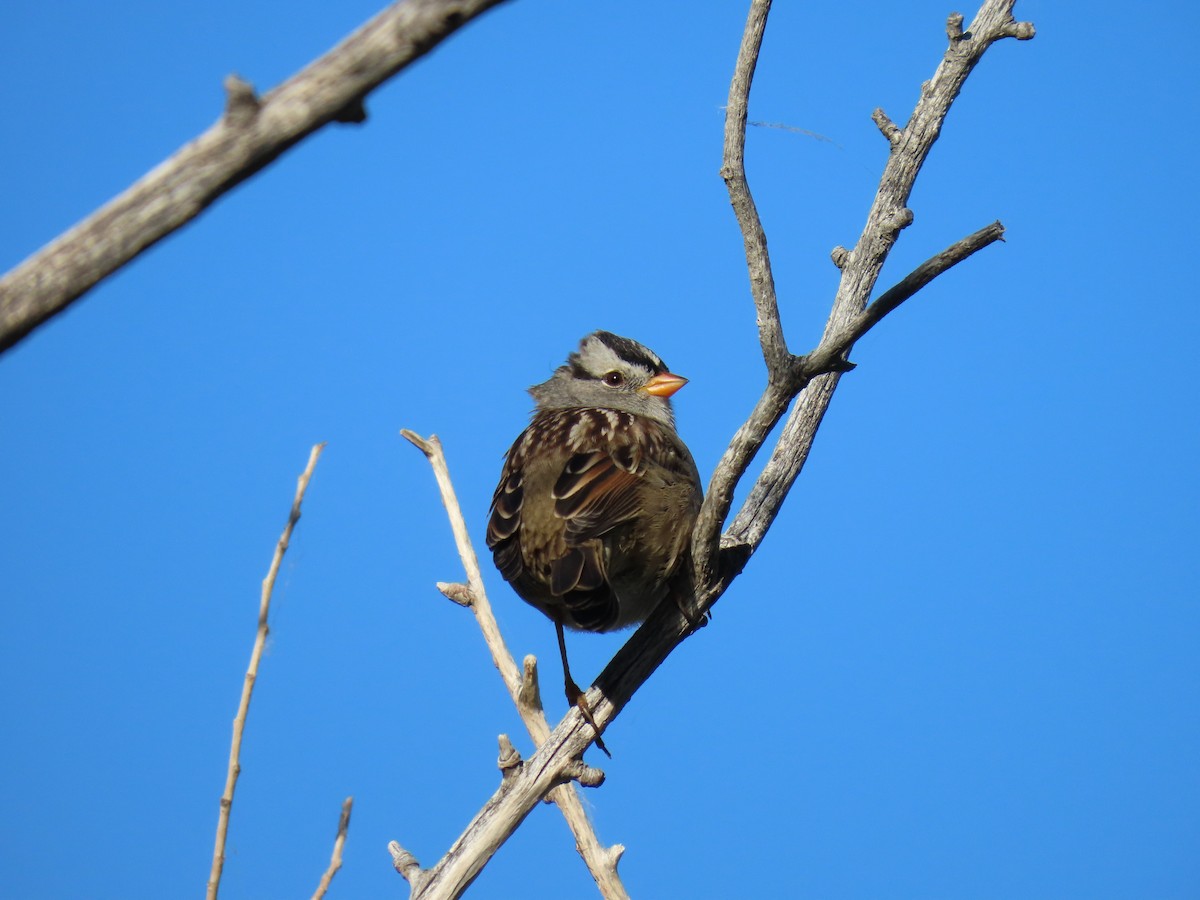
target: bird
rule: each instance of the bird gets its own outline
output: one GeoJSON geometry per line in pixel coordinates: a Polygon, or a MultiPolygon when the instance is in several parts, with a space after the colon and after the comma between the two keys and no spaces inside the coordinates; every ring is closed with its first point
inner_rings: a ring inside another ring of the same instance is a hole
{"type": "Polygon", "coordinates": [[[549,379],[528,389],[535,403],[530,423],[508,450],[489,511],[486,539],[497,569],[520,597],[546,615],[555,624],[568,704],[577,706],[596,732],[596,744],[607,753],[593,716],[568,667],[564,629],[608,633],[642,622],[663,599],[673,594],[681,609],[691,581],[690,541],[702,499],[701,480],[691,453],[677,433],[670,399],[688,380],[670,372],[659,356],[637,341],[601,330],[588,334],[549,379]]]}

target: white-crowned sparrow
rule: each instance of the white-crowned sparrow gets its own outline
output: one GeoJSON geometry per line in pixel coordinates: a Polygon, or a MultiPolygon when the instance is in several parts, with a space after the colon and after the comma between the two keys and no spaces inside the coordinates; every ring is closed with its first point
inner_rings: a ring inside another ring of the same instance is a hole
{"type": "Polygon", "coordinates": [[[660,601],[690,577],[689,555],[690,537],[702,500],[699,475],[691,454],[676,433],[670,398],[687,380],[670,372],[659,357],[641,344],[605,331],[590,333],[549,380],[529,389],[537,405],[530,423],[510,448],[492,502],[486,540],[499,571],[522,598],[546,614],[556,625],[568,699],[595,724],[568,669],[563,627],[600,633],[642,622],[660,601]]]}

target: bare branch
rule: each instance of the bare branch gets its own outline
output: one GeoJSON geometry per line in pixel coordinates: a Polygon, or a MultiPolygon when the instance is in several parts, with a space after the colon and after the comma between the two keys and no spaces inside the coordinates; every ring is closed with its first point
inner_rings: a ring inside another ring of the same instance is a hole
{"type": "Polygon", "coordinates": [[[248,710],[262,654],[269,631],[268,617],[275,580],[296,524],[300,519],[302,501],[317,462],[325,446],[322,442],[313,447],[306,467],[300,476],[288,520],[278,541],[269,570],[262,584],[257,630],[237,712],[233,724],[233,733],[225,787],[221,799],[213,858],[206,894],[207,900],[216,900],[224,861],[224,851],[235,788],[240,772],[240,752],[248,710]]]}
{"type": "MultiPolygon", "coordinates": [[[[1032,25],[1012,22],[1013,0],[986,0],[966,33],[950,43],[932,79],[922,86],[921,96],[905,128],[893,133],[894,124],[878,109],[873,117],[889,140],[891,152],[861,235],[853,250],[835,248],[832,259],[841,270],[841,280],[821,343],[806,357],[789,357],[787,377],[781,376],[768,357],[771,379],[747,421],[739,428],[713,474],[692,541],[697,584],[715,586],[726,579],[718,564],[718,537],[730,511],[735,488],[764,441],[798,392],[800,397],[788,422],[796,427],[786,429],[723,543],[742,548],[726,562],[736,571],[762,539],[805,460],[841,372],[853,367],[844,359],[851,345],[837,339],[861,329],[858,338],[879,319],[860,319],[884,263],[900,231],[913,221],[906,204],[917,176],[963,83],[991,43],[1006,37],[1034,34],[1032,25]]],[[[763,306],[755,299],[761,334],[763,306]]],[[[754,232],[742,231],[748,244],[754,232]]]]}
{"type": "MultiPolygon", "coordinates": [[[[446,596],[472,610],[489,650],[520,716],[536,746],[544,744],[551,732],[541,705],[537,684],[536,660],[531,656],[525,657],[523,670],[519,670],[504,640],[491,608],[473,547],[450,476],[441,442],[435,435],[426,439],[404,428],[400,433],[425,454],[433,469],[467,577],[467,585],[438,585],[446,596]]],[[[548,798],[558,806],[575,838],[576,846],[603,896],[612,900],[627,900],[628,896],[614,865],[621,854],[600,844],[575,789],[568,781],[573,778],[584,786],[595,786],[603,780],[603,774],[594,769],[582,775],[569,759],[562,767],[561,786],[552,790],[548,798]]],[[[515,777],[512,770],[505,769],[504,785],[515,777]]],[[[414,885],[412,897],[418,893],[414,885]]]]}
{"type": "MultiPolygon", "coordinates": [[[[1006,37],[1032,38],[1035,29],[1028,23],[1013,23],[1011,12],[1015,0],[986,0],[967,31],[950,44],[932,79],[922,86],[921,96],[899,142],[894,143],[866,224],[853,252],[845,253],[842,277],[821,344],[809,357],[822,357],[828,364],[844,358],[854,340],[844,346],[837,336],[855,334],[854,341],[913,292],[904,288],[927,275],[921,286],[958,261],[1001,237],[1004,229],[997,223],[973,234],[925,264],[879,300],[887,300],[877,311],[863,310],[897,234],[896,225],[904,220],[905,205],[917,176],[965,79],[991,44],[1006,37]],[[821,347],[839,347],[838,354],[822,353],[821,347]]],[[[772,455],[727,531],[725,541],[750,553],[759,545],[803,466],[840,375],[836,368],[821,376],[797,362],[796,374],[803,388],[772,455]]]]}
{"type": "Polygon", "coordinates": [[[950,43],[933,77],[923,85],[920,98],[908,122],[897,139],[891,141],[891,152],[861,236],[844,268],[827,331],[839,330],[863,308],[899,230],[911,222],[911,214],[903,213],[918,173],[937,138],[950,107],[959,94],[966,79],[992,43],[1007,36],[1014,0],[987,0],[966,32],[950,43]]]}
{"type": "Polygon", "coordinates": [[[957,242],[925,262],[865,309],[840,332],[826,335],[812,353],[794,360],[797,377],[802,383],[817,382],[803,393],[768,462],[727,533],[725,544],[743,548],[742,554],[752,553],[770,528],[795,478],[803,466],[836,382],[833,378],[820,378],[824,374],[848,370],[853,365],[844,359],[854,344],[881,320],[936,277],[984,247],[1003,238],[1004,228],[999,222],[994,222],[957,242]]]}
{"type": "Polygon", "coordinates": [[[771,455],[738,513],[727,530],[721,546],[733,545],[742,556],[752,554],[757,548],[776,517],[791,487],[807,459],[812,443],[841,374],[834,373],[814,378],[800,395],[771,455]]]}
{"type": "MultiPolygon", "coordinates": [[[[420,449],[429,461],[435,476],[467,578],[466,594],[449,585],[449,593],[442,591],[451,599],[472,609],[494,662],[511,697],[516,697],[521,687],[521,673],[505,643],[488,600],[479,565],[452,482],[440,440],[434,435],[427,439],[407,429],[402,429],[400,434],[420,449]]],[[[541,739],[550,732],[543,716],[540,726],[543,732],[541,739]]],[[[539,740],[538,735],[533,735],[535,741],[539,740]]]]}
{"type": "Polygon", "coordinates": [[[329,866],[321,878],[311,900],[322,900],[326,893],[335,875],[342,865],[342,854],[348,830],[353,802],[353,797],[347,797],[342,806],[338,829],[329,866]]]}
{"type": "MultiPolygon", "coordinates": [[[[578,763],[596,733],[573,706],[532,757],[524,761],[519,771],[506,778],[443,858],[428,870],[422,871],[419,885],[414,885],[410,900],[460,897],[493,854],[516,829],[549,788],[571,778],[590,776],[578,763]]],[[[587,694],[587,702],[601,728],[612,721],[636,691],[689,631],[691,626],[674,603],[662,603],[606,667],[587,694]]],[[[605,853],[615,863],[623,848],[613,847],[605,853]]]]}
{"type": "Polygon", "coordinates": [[[357,122],[365,118],[363,98],[382,83],[433,48],[457,28],[504,0],[406,0],[393,4],[290,79],[258,99],[250,85],[233,76],[226,80],[227,100],[225,112],[216,123],[113,200],[35,253],[0,279],[0,353],[151,246],[192,219],[227,191],[259,171],[295,144],[332,121],[357,122]]]}
{"type": "Polygon", "coordinates": [[[845,365],[844,357],[855,343],[887,315],[941,274],[993,242],[1003,240],[1004,228],[998,220],[967,236],[923,263],[900,282],[884,293],[859,314],[845,329],[825,338],[817,348],[809,354],[796,360],[801,381],[806,381],[818,375],[837,370],[845,365]]]}
{"type": "Polygon", "coordinates": [[[743,234],[752,293],[757,310],[760,341],[764,357],[770,370],[786,365],[787,349],[782,330],[765,234],[745,176],[744,155],[749,93],[772,0],[753,0],[735,67],[726,108],[723,161],[720,174],[725,181],[732,205],[743,234]]]}
{"type": "MultiPolygon", "coordinates": [[[[792,357],[784,344],[764,235],[744,177],[744,134],[746,101],[770,2],[753,0],[734,76],[727,113],[725,162],[722,169],[743,234],[768,379],[767,386],[747,421],[740,427],[714,473],[693,536],[696,593],[691,613],[706,611],[728,587],[764,537],[805,460],[841,373],[853,367],[845,358],[855,340],[935,276],[1003,234],[997,222],[929,260],[868,309],[866,304],[884,261],[900,231],[913,221],[906,204],[916,177],[964,80],[989,45],[1002,37],[1033,36],[1032,26],[1011,22],[1012,0],[986,0],[968,31],[953,40],[931,81],[922,86],[921,98],[903,130],[886,120],[882,126],[892,150],[863,231],[853,250],[836,249],[832,257],[843,273],[823,339],[808,357],[792,357]],[[768,463],[727,532],[717,542],[737,484],[774,425],[797,396],[797,402],[768,463]]],[[[594,732],[573,707],[533,756],[494,793],[444,858],[421,874],[420,887],[414,884],[413,897],[458,897],[548,788],[573,775],[594,732]]],[[[614,719],[636,691],[692,629],[675,603],[661,603],[605,668],[585,698],[601,731],[614,719]]]]}
{"type": "Polygon", "coordinates": [[[719,540],[722,527],[731,508],[735,490],[741,478],[771,431],[780,420],[794,396],[793,386],[785,380],[771,378],[748,418],[733,436],[711,478],[693,534],[693,553],[696,585],[713,584],[719,580],[718,567],[719,540]]]}
{"type": "Polygon", "coordinates": [[[790,359],[782,329],[765,233],[746,178],[744,160],[745,136],[749,95],[772,0],[752,0],[730,87],[726,111],[722,173],[743,238],[762,351],[768,370],[768,387],[745,424],[737,431],[723,457],[709,486],[693,535],[694,559],[698,585],[714,580],[719,533],[732,503],[734,488],[773,426],[783,414],[790,396],[786,386],[779,383],[790,359]]]}
{"type": "MultiPolygon", "coordinates": [[[[573,707],[567,716],[530,759],[526,760],[517,772],[506,778],[446,854],[430,869],[417,871],[417,877],[402,872],[411,884],[410,900],[459,897],[479,874],[485,864],[550,790],[566,783],[580,772],[578,761],[596,733],[583,719],[577,707],[573,707]]],[[[614,848],[601,851],[605,864],[612,865],[621,853],[614,848]]],[[[412,873],[417,863],[408,855],[399,857],[412,873]]],[[[395,860],[397,844],[389,845],[395,860]]]]}

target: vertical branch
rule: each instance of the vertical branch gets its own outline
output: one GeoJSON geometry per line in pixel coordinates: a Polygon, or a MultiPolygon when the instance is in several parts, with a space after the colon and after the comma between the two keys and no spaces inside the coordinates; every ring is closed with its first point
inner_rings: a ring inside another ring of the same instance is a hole
{"type": "Polygon", "coordinates": [[[726,111],[721,172],[743,239],[761,349],[768,372],[768,385],[748,419],[730,441],[711,479],[693,533],[693,561],[697,586],[712,585],[717,579],[717,559],[719,536],[730,509],[736,486],[766,437],[783,414],[794,393],[790,387],[788,375],[790,355],[785,342],[764,229],[746,178],[744,156],[749,96],[772,0],[752,0],[730,85],[726,111]]]}
{"type": "Polygon", "coordinates": [[[752,293],[756,308],[760,343],[769,372],[773,374],[784,366],[788,357],[780,320],[774,282],[768,254],[766,237],[745,175],[744,154],[749,94],[771,5],[771,0],[752,0],[731,83],[726,109],[723,160],[721,170],[743,237],[752,293]]]}
{"type": "Polygon", "coordinates": [[[237,781],[240,774],[240,752],[248,710],[262,654],[269,631],[268,617],[275,580],[295,526],[300,517],[302,500],[325,443],[313,446],[306,468],[300,476],[288,520],[279,539],[267,576],[263,579],[257,630],[237,712],[233,724],[233,733],[226,781],[221,800],[212,864],[206,892],[206,900],[216,900],[225,857],[224,852],[232,804],[237,781]]]}

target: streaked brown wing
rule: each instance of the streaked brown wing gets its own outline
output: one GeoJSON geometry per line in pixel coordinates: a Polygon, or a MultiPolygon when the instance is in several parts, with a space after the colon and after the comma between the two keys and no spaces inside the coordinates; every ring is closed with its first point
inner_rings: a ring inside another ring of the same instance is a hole
{"type": "Polygon", "coordinates": [[[490,548],[500,541],[509,537],[516,531],[520,520],[520,513],[523,501],[523,480],[521,471],[506,472],[494,494],[487,532],[487,543],[490,548]]]}
{"type": "Polygon", "coordinates": [[[637,513],[637,487],[640,477],[636,470],[639,460],[638,455],[627,445],[610,452],[598,449],[576,454],[568,460],[552,491],[556,514],[565,520],[565,538],[569,545],[600,537],[619,525],[634,518],[637,513]]]}
{"type": "Polygon", "coordinates": [[[661,478],[660,464],[647,470],[640,443],[628,431],[633,416],[612,410],[564,409],[539,414],[511,448],[492,499],[486,538],[499,571],[521,596],[551,617],[575,628],[600,632],[611,628],[620,616],[619,601],[608,582],[606,567],[606,535],[639,517],[640,482],[647,477],[661,478]],[[522,517],[533,503],[539,510],[547,499],[550,503],[551,521],[522,524],[522,517]],[[530,486],[550,478],[549,497],[526,497],[529,490],[543,491],[547,488],[530,486]],[[556,471],[553,462],[554,451],[571,449],[556,471]]]}

